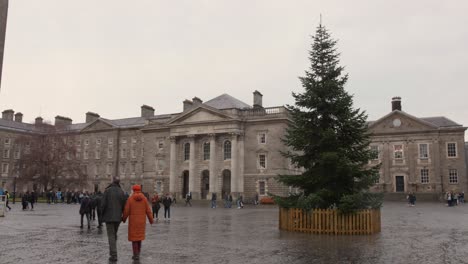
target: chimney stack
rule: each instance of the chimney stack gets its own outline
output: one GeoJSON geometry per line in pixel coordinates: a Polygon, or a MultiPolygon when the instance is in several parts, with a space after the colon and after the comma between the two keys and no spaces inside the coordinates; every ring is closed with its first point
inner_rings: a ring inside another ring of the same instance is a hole
{"type": "Polygon", "coordinates": [[[262,103],[262,99],[263,95],[258,91],[256,89],[253,93],[253,105],[254,109],[257,108],[263,108],[262,103]]]}
{"type": "Polygon", "coordinates": [[[155,109],[153,107],[146,105],[142,105],[141,108],[141,117],[150,118],[148,117],[153,117],[155,112],[155,109]]]}
{"type": "Polygon", "coordinates": [[[185,100],[184,102],[183,100],[183,111],[185,112],[191,109],[192,109],[193,105],[193,102],[189,100],[185,100]]]}
{"type": "Polygon", "coordinates": [[[35,125],[42,125],[43,123],[43,118],[39,116],[39,118],[38,116],[35,120],[35,125]]]}
{"type": "Polygon", "coordinates": [[[86,115],[86,123],[94,122],[96,120],[100,118],[100,115],[96,113],[92,112],[87,112],[86,115]]]}
{"type": "Polygon", "coordinates": [[[2,112],[2,119],[6,120],[13,121],[14,111],[11,109],[7,109],[2,112]]]}
{"type": "Polygon", "coordinates": [[[393,97],[392,100],[392,111],[399,110],[397,111],[402,111],[401,101],[401,97],[393,97]]]}
{"type": "Polygon", "coordinates": [[[200,105],[204,102],[200,99],[201,98],[196,97],[192,98],[193,105],[196,106],[200,105]]]}
{"type": "Polygon", "coordinates": [[[19,112],[18,112],[13,116],[15,116],[15,120],[13,120],[20,123],[22,122],[23,114],[19,112]]]}
{"type": "Polygon", "coordinates": [[[72,123],[72,119],[71,119],[67,117],[57,115],[55,118],[55,126],[62,126],[71,125],[72,123]]]}

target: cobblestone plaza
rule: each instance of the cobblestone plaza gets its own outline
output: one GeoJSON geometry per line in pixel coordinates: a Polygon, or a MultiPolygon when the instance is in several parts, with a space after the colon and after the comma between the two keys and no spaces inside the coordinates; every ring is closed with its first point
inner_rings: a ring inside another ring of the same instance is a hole
{"type": "MultiPolygon", "coordinates": [[[[341,236],[315,235],[285,232],[278,229],[278,208],[273,206],[247,207],[241,210],[220,208],[210,209],[208,205],[197,204],[192,207],[175,206],[172,210],[172,219],[170,223],[160,221],[147,229],[147,237],[143,244],[141,263],[331,263],[468,263],[467,259],[468,227],[464,224],[468,221],[467,206],[448,207],[439,203],[420,203],[413,207],[407,207],[405,203],[387,202],[382,209],[382,233],[370,236],[341,236]]],[[[57,263],[107,263],[108,251],[106,232],[100,232],[94,223],[90,231],[79,229],[78,205],[54,205],[38,204],[34,211],[21,211],[19,202],[6,217],[0,218],[0,263],[32,263],[36,264],[57,263]]],[[[127,241],[127,224],[121,224],[118,241],[119,263],[132,263],[131,243],[127,241]]]]}

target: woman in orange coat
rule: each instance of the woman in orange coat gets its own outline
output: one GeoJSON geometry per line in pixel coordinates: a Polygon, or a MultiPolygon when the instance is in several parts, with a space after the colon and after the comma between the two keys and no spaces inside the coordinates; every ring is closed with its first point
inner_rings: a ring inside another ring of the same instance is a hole
{"type": "Polygon", "coordinates": [[[146,216],[151,224],[153,224],[153,218],[149,203],[144,195],[141,191],[141,185],[135,185],[131,188],[134,192],[132,196],[127,200],[124,211],[123,216],[123,222],[125,223],[126,219],[129,218],[128,236],[128,240],[132,241],[133,253],[133,260],[139,260],[139,256],[140,254],[142,242],[145,238],[146,216]]]}

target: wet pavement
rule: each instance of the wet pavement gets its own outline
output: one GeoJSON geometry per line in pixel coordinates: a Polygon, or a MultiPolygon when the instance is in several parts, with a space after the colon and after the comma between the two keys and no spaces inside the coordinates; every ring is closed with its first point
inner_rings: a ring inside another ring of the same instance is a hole
{"type": "MultiPolygon", "coordinates": [[[[337,236],[294,233],[278,230],[278,209],[273,206],[248,207],[241,209],[208,208],[208,204],[191,207],[172,207],[172,218],[170,223],[162,221],[147,227],[147,238],[143,243],[140,263],[269,263],[301,263],[438,263],[468,263],[468,204],[450,208],[438,203],[420,203],[413,207],[409,207],[402,203],[386,202],[382,210],[382,232],[376,235],[366,236],[337,236]]],[[[28,264],[65,263],[108,263],[108,247],[105,229],[101,232],[97,227],[97,223],[93,223],[91,230],[79,229],[78,205],[56,205],[38,204],[34,211],[21,211],[19,202],[12,211],[7,213],[7,217],[0,217],[0,263],[28,264]]],[[[121,224],[118,241],[119,263],[137,263],[132,261],[131,243],[127,241],[127,224],[121,224]]]]}

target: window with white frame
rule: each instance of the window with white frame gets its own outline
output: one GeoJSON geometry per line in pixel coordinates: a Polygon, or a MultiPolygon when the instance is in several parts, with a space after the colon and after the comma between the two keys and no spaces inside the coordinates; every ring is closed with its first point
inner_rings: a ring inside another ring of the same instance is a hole
{"type": "Polygon", "coordinates": [[[155,190],[157,193],[161,193],[162,191],[162,182],[160,181],[156,181],[156,185],[155,190]]]}
{"type": "Polygon", "coordinates": [[[80,159],[81,157],[81,150],[79,149],[77,149],[75,153],[76,159],[80,159]]]}
{"type": "Polygon", "coordinates": [[[136,170],[136,163],[132,163],[131,166],[131,173],[135,174],[136,170]]]}
{"type": "Polygon", "coordinates": [[[66,158],[67,160],[71,160],[71,156],[69,151],[67,151],[66,154],[66,158]]]}
{"type": "Polygon", "coordinates": [[[20,150],[19,149],[15,149],[14,154],[14,159],[20,159],[20,150]]]}
{"type": "Polygon", "coordinates": [[[90,158],[89,157],[89,153],[88,150],[85,150],[83,154],[83,158],[86,159],[90,158]]]}
{"type": "Polygon", "coordinates": [[[231,141],[227,140],[224,143],[224,160],[228,160],[231,159],[231,141]]]}
{"type": "Polygon", "coordinates": [[[452,184],[457,184],[458,182],[458,173],[457,169],[449,169],[449,183],[452,184]]]}
{"type": "Polygon", "coordinates": [[[10,149],[4,149],[3,152],[3,158],[9,158],[10,156],[10,149]]]}
{"type": "Polygon", "coordinates": [[[112,164],[110,163],[108,163],[106,167],[106,172],[108,175],[112,174],[112,164]]]}
{"type": "Polygon", "coordinates": [[[374,184],[379,184],[380,182],[380,177],[381,177],[380,173],[377,173],[376,177],[374,181],[374,184]]]}
{"type": "Polygon", "coordinates": [[[4,140],[4,144],[5,146],[9,146],[11,143],[11,139],[9,138],[5,138],[4,140]]]}
{"type": "Polygon", "coordinates": [[[109,158],[113,158],[113,147],[108,147],[107,152],[107,157],[109,158]]]}
{"type": "Polygon", "coordinates": [[[76,146],[80,146],[81,144],[81,140],[79,139],[77,140],[76,141],[76,146]]]}
{"type": "Polygon", "coordinates": [[[131,158],[136,158],[136,151],[133,147],[131,150],[131,158]]]}
{"type": "Polygon", "coordinates": [[[126,158],[127,155],[126,150],[127,149],[122,149],[120,155],[121,153],[121,158],[126,158]]]}
{"type": "Polygon", "coordinates": [[[265,195],[266,193],[266,182],[264,181],[259,181],[258,183],[259,191],[258,189],[259,195],[265,195]]]}
{"type": "Polygon", "coordinates": [[[266,154],[259,154],[258,157],[258,165],[260,169],[266,169],[267,167],[267,165],[266,154]]]}
{"type": "Polygon", "coordinates": [[[125,174],[125,163],[122,163],[120,166],[120,172],[121,174],[125,174]]]}
{"type": "Polygon", "coordinates": [[[190,159],[190,143],[185,143],[184,146],[184,160],[186,161],[190,159]]]}
{"type": "Polygon", "coordinates": [[[108,145],[113,145],[113,138],[108,138],[108,145]]]}
{"type": "Polygon", "coordinates": [[[98,175],[99,173],[99,166],[97,163],[94,167],[94,175],[98,175]]]}
{"type": "Polygon", "coordinates": [[[99,138],[97,139],[96,140],[96,144],[99,145],[101,144],[101,139],[99,138]]]}
{"type": "Polygon", "coordinates": [[[126,144],[127,143],[127,139],[126,138],[122,138],[121,141],[122,144],[126,144]]]}
{"type": "Polygon", "coordinates": [[[453,142],[449,142],[451,143],[447,143],[447,156],[450,157],[457,157],[457,144],[453,142]]]}
{"type": "Polygon", "coordinates": [[[85,139],[84,144],[85,145],[89,145],[89,139],[85,139]]]}
{"type": "Polygon", "coordinates": [[[2,174],[7,174],[9,170],[9,164],[7,163],[2,163],[2,174]]]}
{"type": "Polygon", "coordinates": [[[203,147],[203,160],[209,160],[210,158],[210,143],[208,142],[204,142],[203,147]]]}
{"type": "Polygon", "coordinates": [[[419,144],[419,158],[422,159],[427,159],[429,157],[428,144],[426,143],[421,143],[423,144],[419,144]]]}
{"type": "Polygon", "coordinates": [[[266,144],[267,138],[266,139],[267,135],[265,132],[260,132],[258,135],[258,140],[259,144],[266,144]]]}
{"type": "Polygon", "coordinates": [[[422,183],[429,183],[429,170],[425,168],[424,168],[420,170],[421,182],[422,183]]]}
{"type": "Polygon", "coordinates": [[[101,153],[102,152],[98,149],[96,150],[95,151],[95,159],[100,159],[101,153]]]}
{"type": "Polygon", "coordinates": [[[158,147],[159,149],[163,149],[164,147],[164,140],[159,140],[158,143],[158,147]]]}
{"type": "Polygon", "coordinates": [[[403,159],[403,145],[399,144],[398,145],[394,145],[394,158],[397,159],[403,159]]]}
{"type": "Polygon", "coordinates": [[[371,160],[378,160],[379,158],[379,146],[377,145],[371,145],[370,148],[371,156],[371,160]]]}
{"type": "Polygon", "coordinates": [[[133,144],[137,143],[137,139],[134,137],[132,137],[131,140],[133,144]]]}

